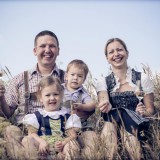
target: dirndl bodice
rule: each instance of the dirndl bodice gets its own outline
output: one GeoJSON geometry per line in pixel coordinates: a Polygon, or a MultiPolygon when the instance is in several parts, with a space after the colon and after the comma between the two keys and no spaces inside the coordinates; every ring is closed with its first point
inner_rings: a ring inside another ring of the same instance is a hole
{"type": "MultiPolygon", "coordinates": [[[[135,111],[138,103],[139,103],[139,101],[133,91],[117,92],[113,92],[113,89],[116,84],[115,78],[112,72],[110,75],[106,77],[106,82],[108,89],[109,98],[111,105],[112,103],[112,108],[110,112],[108,113],[104,113],[103,116],[104,120],[107,121],[111,121],[113,120],[120,124],[124,124],[126,126],[124,126],[129,132],[133,132],[131,130],[132,127],[136,129],[137,129],[139,125],[143,124],[149,120],[145,118],[140,115],[135,111]]],[[[132,81],[135,85],[137,80],[141,80],[141,73],[136,71],[132,69],[132,81]]]]}

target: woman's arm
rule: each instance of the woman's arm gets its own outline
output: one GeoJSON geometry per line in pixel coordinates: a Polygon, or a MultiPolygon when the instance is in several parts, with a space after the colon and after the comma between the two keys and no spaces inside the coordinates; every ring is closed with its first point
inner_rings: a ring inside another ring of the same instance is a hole
{"type": "Polygon", "coordinates": [[[98,94],[98,101],[99,103],[98,108],[99,108],[101,112],[106,113],[107,113],[111,110],[112,106],[109,101],[109,97],[107,91],[99,91],[98,94]]]}
{"type": "Polygon", "coordinates": [[[144,116],[151,116],[155,113],[154,98],[154,94],[152,93],[145,95],[143,101],[146,108],[146,111],[144,112],[144,116]]]}
{"type": "Polygon", "coordinates": [[[142,109],[143,107],[145,108],[141,111],[143,112],[142,114],[144,117],[151,116],[155,113],[154,98],[154,86],[150,78],[147,74],[142,73],[141,77],[142,79],[142,88],[145,94],[143,99],[144,107],[142,103],[141,102],[142,106],[141,104],[142,109]]]}

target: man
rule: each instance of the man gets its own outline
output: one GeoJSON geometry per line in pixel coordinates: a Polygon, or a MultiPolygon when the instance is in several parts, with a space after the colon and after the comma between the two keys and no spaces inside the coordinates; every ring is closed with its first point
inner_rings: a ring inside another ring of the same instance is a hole
{"type": "MultiPolygon", "coordinates": [[[[6,89],[5,95],[3,95],[4,91],[4,88],[0,86],[0,94],[1,108],[2,112],[6,117],[10,118],[15,112],[15,118],[17,118],[13,121],[18,125],[20,125],[25,114],[32,113],[34,113],[38,108],[42,108],[42,104],[40,103],[36,97],[37,88],[37,84],[38,84],[42,77],[52,75],[60,78],[63,83],[64,77],[64,71],[59,69],[56,64],[56,59],[59,54],[59,42],[57,37],[53,32],[45,30],[37,34],[34,41],[34,47],[33,51],[35,56],[36,56],[38,61],[36,66],[32,69],[19,74],[16,76],[10,81],[9,85],[6,89]]],[[[11,149],[12,150],[14,150],[12,145],[19,147],[20,147],[18,143],[21,139],[21,132],[19,128],[13,125],[6,128],[6,131],[4,136],[6,140],[10,142],[8,146],[10,145],[11,146],[7,149],[10,150],[10,155],[14,158],[22,158],[17,155],[18,154],[12,153],[11,149]],[[18,136],[17,140],[14,136],[16,135],[18,136]],[[18,132],[15,134],[13,133],[18,132]]]]}

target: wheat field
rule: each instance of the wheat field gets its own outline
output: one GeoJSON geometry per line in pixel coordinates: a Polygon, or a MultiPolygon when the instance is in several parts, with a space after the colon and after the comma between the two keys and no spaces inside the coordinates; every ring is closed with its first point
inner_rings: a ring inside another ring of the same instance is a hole
{"type": "MultiPolygon", "coordinates": [[[[142,159],[147,160],[159,160],[160,158],[160,73],[153,73],[150,67],[148,66],[144,66],[144,72],[149,75],[154,85],[154,94],[155,98],[154,99],[154,103],[156,110],[156,111],[155,115],[151,118],[150,119],[150,126],[147,136],[148,134],[147,140],[141,144],[142,150],[142,159]]],[[[95,150],[93,150],[92,157],[88,158],[84,156],[80,156],[79,159],[107,160],[106,154],[104,150],[105,146],[103,143],[103,141],[99,139],[99,141],[95,143],[95,150]]],[[[5,129],[6,126],[10,125],[10,121],[5,121],[5,124],[3,118],[0,118],[0,159],[7,160],[9,159],[6,152],[5,147],[4,147],[6,142],[4,141],[3,137],[3,133],[5,129]]],[[[88,91],[93,99],[97,102],[97,99],[95,89],[95,81],[91,74],[90,73],[85,84],[85,86],[88,91]]],[[[117,147],[118,145],[118,150],[115,154],[114,159],[119,160],[126,160],[130,159],[128,154],[124,148],[123,144],[119,141],[118,140],[117,147]]],[[[0,77],[4,76],[4,74],[8,77],[8,81],[5,81],[5,85],[7,85],[9,81],[12,77],[11,73],[7,67],[5,69],[1,70],[0,77]]],[[[97,108],[96,112],[90,117],[93,121],[95,125],[97,121],[100,113],[99,112],[97,108]]],[[[100,131],[101,130],[96,131],[99,133],[100,131]]],[[[72,159],[76,159],[73,156],[72,159]]]]}

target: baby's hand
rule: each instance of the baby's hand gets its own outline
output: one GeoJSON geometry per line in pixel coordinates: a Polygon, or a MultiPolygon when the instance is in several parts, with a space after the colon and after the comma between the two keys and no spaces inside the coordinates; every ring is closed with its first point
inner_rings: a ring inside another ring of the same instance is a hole
{"type": "Polygon", "coordinates": [[[81,109],[82,104],[80,103],[73,103],[73,109],[76,110],[81,109]]]}
{"type": "Polygon", "coordinates": [[[111,110],[112,106],[109,101],[105,100],[107,101],[100,102],[98,106],[98,108],[99,108],[101,112],[106,113],[107,113],[111,110]]]}

